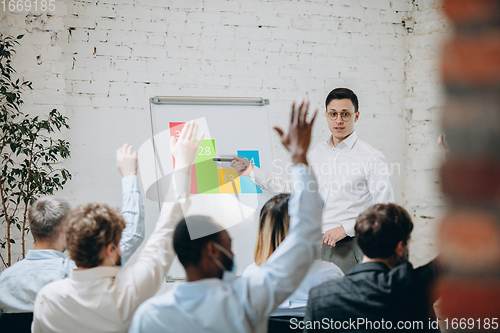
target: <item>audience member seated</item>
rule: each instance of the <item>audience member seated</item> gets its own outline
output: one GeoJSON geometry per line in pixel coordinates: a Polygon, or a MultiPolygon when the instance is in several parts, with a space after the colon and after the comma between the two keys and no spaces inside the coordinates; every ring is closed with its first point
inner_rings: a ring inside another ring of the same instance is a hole
{"type": "Polygon", "coordinates": [[[314,119],[308,124],[305,119],[308,106],[303,102],[297,112],[292,105],[292,119],[289,130],[286,135],[280,130],[282,142],[292,155],[292,177],[295,189],[289,202],[290,228],[288,236],[270,258],[253,274],[235,280],[234,256],[231,250],[231,239],[228,233],[209,217],[200,216],[188,217],[179,224],[174,233],[174,248],[186,272],[187,282],[177,286],[166,294],[157,296],[141,305],[135,315],[129,332],[217,332],[221,333],[266,332],[268,318],[284,300],[292,294],[306,275],[315,258],[319,255],[319,246],[321,239],[321,217],[323,204],[317,192],[317,185],[307,164],[306,153],[310,142],[311,130],[314,119]],[[204,228],[203,237],[193,239],[189,233],[204,228]]]}
{"type": "MultiPolygon", "coordinates": [[[[120,269],[122,253],[119,248],[122,232],[125,227],[125,221],[118,211],[104,204],[88,204],[79,206],[69,214],[65,225],[68,249],[71,259],[75,261],[77,268],[71,272],[69,278],[52,282],[41,289],[36,298],[32,332],[127,332],[133,315],[139,305],[158,291],[175,256],[172,247],[172,237],[174,229],[182,217],[180,201],[187,194],[177,190],[176,194],[177,202],[163,202],[161,213],[154,230],[135,262],[120,269]]],[[[192,165],[199,144],[194,144],[196,126],[192,123],[187,123],[180,135],[179,142],[171,142],[179,178],[189,177],[187,165],[192,165]]]]}
{"type": "MultiPolygon", "coordinates": [[[[0,275],[0,313],[7,314],[30,313],[26,316],[14,316],[18,322],[22,318],[32,318],[36,295],[42,287],[53,281],[66,278],[76,266],[73,260],[65,258],[63,253],[66,249],[66,240],[63,221],[71,209],[69,203],[64,199],[53,196],[46,196],[39,199],[30,206],[28,216],[30,229],[35,242],[34,250],[29,250],[25,258],[3,271],[0,275]]],[[[137,182],[137,155],[132,152],[132,147],[125,145],[117,151],[117,167],[122,176],[122,214],[126,224],[119,246],[123,254],[123,262],[126,262],[140,245],[144,237],[144,211],[142,201],[137,182]]],[[[31,320],[28,326],[31,327],[31,320]]],[[[2,320],[7,320],[5,316],[2,320]]]]}
{"type": "Polygon", "coordinates": [[[416,269],[408,262],[408,243],[413,226],[410,216],[403,207],[393,204],[376,204],[358,216],[355,227],[355,234],[359,245],[364,254],[363,261],[352,268],[348,274],[340,280],[326,282],[311,289],[304,322],[298,327],[305,327],[305,332],[328,331],[327,327],[337,331],[399,331],[433,331],[429,326],[429,318],[435,319],[432,306],[434,301],[430,291],[433,282],[441,270],[436,260],[416,269]]]}
{"type": "MultiPolygon", "coordinates": [[[[260,212],[259,227],[254,255],[255,263],[247,267],[243,273],[243,277],[257,274],[261,267],[268,259],[283,241],[287,235],[289,230],[289,224],[288,205],[290,194],[280,194],[268,200],[260,212]]],[[[288,317],[304,317],[307,302],[310,289],[315,286],[327,281],[340,278],[345,275],[340,268],[333,263],[320,260],[315,260],[304,279],[296,291],[281,304],[271,317],[285,317],[280,319],[291,319],[288,317]]],[[[270,321],[270,330],[274,323],[270,321]]],[[[286,328],[289,328],[289,323],[286,323],[286,328]]]]}

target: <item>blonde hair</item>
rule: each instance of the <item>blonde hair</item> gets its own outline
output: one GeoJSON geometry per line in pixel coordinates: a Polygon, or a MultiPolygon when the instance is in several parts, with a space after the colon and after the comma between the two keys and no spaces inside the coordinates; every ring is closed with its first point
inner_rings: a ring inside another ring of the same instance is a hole
{"type": "Polygon", "coordinates": [[[259,221],[259,227],[254,254],[254,261],[257,266],[264,264],[271,255],[286,237],[288,233],[289,227],[288,202],[291,194],[280,194],[268,200],[261,210],[259,221]]]}

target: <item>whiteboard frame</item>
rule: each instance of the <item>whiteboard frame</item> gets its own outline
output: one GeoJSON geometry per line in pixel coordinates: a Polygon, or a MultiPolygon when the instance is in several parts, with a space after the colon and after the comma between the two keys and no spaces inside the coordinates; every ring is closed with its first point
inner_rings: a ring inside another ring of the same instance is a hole
{"type": "MultiPolygon", "coordinates": [[[[266,106],[270,104],[269,99],[265,99],[260,97],[217,97],[195,96],[190,97],[186,96],[154,96],[149,99],[149,104],[153,150],[155,158],[155,171],[158,179],[165,175],[158,175],[159,171],[156,164],[161,162],[160,161],[157,151],[154,137],[156,132],[156,123],[153,112],[152,106],[155,105],[226,105],[249,106],[266,106]]],[[[158,182],[156,186],[157,188],[158,198],[161,198],[160,188],[158,182]]],[[[269,111],[267,113],[269,123],[271,125],[269,111]]],[[[160,212],[161,210],[161,200],[158,201],[160,212]]],[[[272,144],[271,150],[274,157],[274,148],[272,144]]],[[[159,167],[161,171],[163,168],[159,167]]]]}
{"type": "Polygon", "coordinates": [[[235,105],[256,106],[260,106],[269,105],[269,100],[264,98],[256,97],[201,97],[167,96],[157,96],[150,98],[150,104],[160,104],[183,105],[235,105]]]}
{"type": "MultiPolygon", "coordinates": [[[[265,99],[260,97],[210,97],[196,96],[192,97],[176,96],[156,96],[149,99],[149,103],[151,127],[151,133],[154,156],[156,160],[155,163],[155,171],[158,179],[158,174],[162,169],[160,164],[160,171],[157,164],[161,162],[160,161],[156,147],[155,140],[155,134],[157,133],[155,117],[153,111],[153,105],[224,105],[247,106],[260,106],[267,107],[270,103],[269,99],[265,99]]],[[[171,283],[177,281],[185,281],[185,278],[181,277],[174,277],[170,271],[166,278],[166,283],[171,283]]],[[[161,196],[159,183],[157,182],[156,186],[158,193],[158,198],[162,197],[161,196]]],[[[271,125],[271,119],[269,110],[266,111],[269,125],[271,125]]],[[[274,159],[274,145],[272,142],[270,149],[274,159]]],[[[158,207],[161,212],[161,200],[158,201],[159,207],[158,207]]]]}

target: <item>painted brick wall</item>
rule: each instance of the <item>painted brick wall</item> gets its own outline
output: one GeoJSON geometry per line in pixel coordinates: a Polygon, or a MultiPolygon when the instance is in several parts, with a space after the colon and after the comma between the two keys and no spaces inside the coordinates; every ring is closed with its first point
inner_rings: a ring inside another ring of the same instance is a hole
{"type": "MultiPolygon", "coordinates": [[[[24,34],[12,63],[22,81],[28,80],[33,82],[33,90],[25,92],[22,97],[25,103],[22,108],[23,112],[33,115],[45,115],[53,109],[57,109],[64,114],[65,113],[66,85],[64,77],[65,65],[63,51],[66,34],[63,20],[66,15],[67,8],[65,2],[58,2],[54,11],[47,15],[47,11],[41,11],[39,7],[37,11],[18,11],[12,12],[0,10],[0,32],[4,34],[19,35],[24,34]]],[[[14,225],[11,230],[11,235],[18,243],[12,247],[12,263],[22,258],[22,252],[20,244],[21,235],[14,225]]],[[[0,237],[6,237],[6,224],[4,219],[0,226],[0,237]]],[[[31,234],[27,234],[26,249],[33,249],[31,234]]],[[[0,248],[0,252],[5,259],[7,258],[7,251],[0,248]]],[[[4,270],[3,264],[0,270],[4,270]]]]}
{"type": "MultiPolygon", "coordinates": [[[[434,113],[439,111],[439,94],[428,96],[438,84],[433,69],[438,55],[435,46],[445,24],[434,1],[383,0],[279,1],[245,0],[213,0],[199,1],[177,0],[113,0],[83,1],[57,1],[56,13],[38,16],[24,13],[3,13],[2,32],[17,34],[28,31],[17,59],[19,74],[33,81],[35,90],[26,96],[26,110],[44,112],[55,106],[70,118],[72,129],[64,135],[72,144],[72,159],[65,165],[75,175],[62,194],[68,197],[73,205],[90,201],[103,201],[120,206],[119,175],[115,169],[114,152],[124,141],[138,147],[147,137],[149,125],[148,98],[156,95],[257,96],[270,99],[272,123],[284,126],[289,114],[290,101],[305,97],[322,110],[325,97],[330,90],[338,86],[350,87],[359,95],[361,116],[357,126],[358,135],[383,152],[390,163],[400,164],[392,178],[397,202],[406,205],[421,226],[417,228],[411,253],[413,262],[421,263],[433,255],[428,246],[429,230],[433,230],[422,216],[437,216],[441,202],[427,199],[425,191],[430,191],[429,198],[439,198],[438,190],[432,185],[421,187],[427,182],[433,182],[438,148],[432,147],[436,134],[434,113]],[[416,24],[409,34],[407,26],[413,17],[416,24]],[[425,155],[419,147],[431,153],[425,155]]],[[[325,120],[320,117],[315,128],[313,145],[329,136],[325,120]]],[[[286,162],[289,158],[275,138],[276,157],[286,162]]],[[[149,231],[156,217],[148,215],[149,231]]],[[[146,209],[155,209],[155,203],[146,202],[146,209]]]]}
{"type": "Polygon", "coordinates": [[[442,10],[442,2],[438,0],[416,0],[411,3],[411,15],[405,23],[408,30],[405,72],[405,88],[404,105],[407,133],[407,168],[406,172],[404,205],[413,218],[414,226],[411,244],[411,259],[414,264],[423,264],[434,258],[437,254],[436,232],[441,218],[444,213],[445,203],[440,190],[439,167],[443,160],[443,155],[437,143],[438,138],[441,133],[440,123],[442,110],[445,100],[439,69],[439,58],[443,41],[449,34],[449,25],[442,10]]]}

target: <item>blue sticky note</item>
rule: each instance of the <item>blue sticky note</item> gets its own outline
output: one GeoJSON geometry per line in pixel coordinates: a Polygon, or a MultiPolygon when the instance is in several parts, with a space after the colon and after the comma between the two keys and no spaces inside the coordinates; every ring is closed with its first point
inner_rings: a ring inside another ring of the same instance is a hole
{"type": "MultiPolygon", "coordinates": [[[[241,193],[262,193],[262,190],[248,177],[240,177],[241,193]]],[[[237,153],[238,157],[247,159],[252,162],[255,166],[260,167],[260,163],[259,152],[258,150],[238,150],[237,153]]]]}

